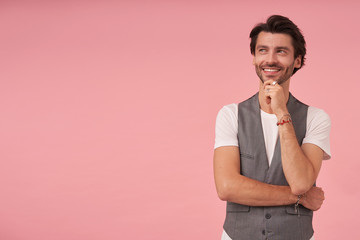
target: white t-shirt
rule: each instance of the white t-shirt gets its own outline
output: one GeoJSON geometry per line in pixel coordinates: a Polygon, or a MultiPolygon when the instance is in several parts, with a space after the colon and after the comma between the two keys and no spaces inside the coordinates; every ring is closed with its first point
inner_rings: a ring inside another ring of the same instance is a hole
{"type": "MultiPolygon", "coordinates": [[[[329,139],[331,124],[329,116],[322,110],[311,106],[308,109],[305,138],[303,139],[303,143],[311,143],[320,147],[324,152],[323,160],[330,159],[331,155],[330,150],[330,139],[329,139]]],[[[238,146],[238,141],[237,137],[238,131],[238,105],[234,103],[224,106],[218,113],[216,121],[215,134],[215,144],[214,149],[223,146],[238,146]]],[[[261,118],[264,138],[267,156],[270,166],[278,136],[277,117],[273,114],[269,114],[261,110],[261,118]]],[[[231,240],[224,230],[223,232],[221,240],[231,240]]],[[[313,236],[310,240],[314,240],[313,236]]]]}
{"type": "MultiPolygon", "coordinates": [[[[307,121],[307,125],[305,137],[302,143],[311,143],[320,147],[324,152],[324,160],[330,159],[331,154],[330,151],[330,141],[329,137],[331,124],[329,116],[322,110],[311,106],[308,108],[307,121]]],[[[238,146],[238,141],[237,137],[238,131],[238,105],[234,103],[224,106],[218,113],[216,121],[215,134],[215,144],[214,149],[223,146],[238,146]]],[[[278,135],[278,126],[276,125],[277,119],[274,114],[269,114],[261,110],[261,117],[265,140],[265,142],[268,159],[272,159],[273,153],[278,135]]]]}

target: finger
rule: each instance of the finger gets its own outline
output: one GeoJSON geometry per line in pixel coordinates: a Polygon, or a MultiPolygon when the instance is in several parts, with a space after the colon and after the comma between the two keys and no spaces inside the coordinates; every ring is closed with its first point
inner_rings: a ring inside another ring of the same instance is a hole
{"type": "Polygon", "coordinates": [[[275,81],[272,79],[266,81],[265,80],[264,85],[270,85],[275,81]]]}
{"type": "Polygon", "coordinates": [[[276,83],[278,82],[272,79],[271,79],[269,80],[268,80],[264,82],[264,86],[271,85],[269,86],[274,86],[279,85],[276,83]]]}
{"type": "Polygon", "coordinates": [[[263,85],[263,89],[265,89],[269,86],[271,86],[271,83],[274,81],[270,80],[266,80],[268,81],[265,81],[263,85]]]}
{"type": "Polygon", "coordinates": [[[270,94],[272,92],[273,93],[277,91],[279,89],[275,86],[269,85],[266,85],[264,89],[264,91],[266,94],[270,94]]]}
{"type": "Polygon", "coordinates": [[[271,103],[270,90],[271,89],[268,88],[264,89],[264,92],[266,103],[269,104],[271,103]]]}
{"type": "Polygon", "coordinates": [[[268,88],[264,90],[264,93],[265,97],[269,98],[269,99],[273,97],[274,96],[272,96],[274,92],[273,91],[272,89],[268,88]]]}
{"type": "Polygon", "coordinates": [[[273,83],[275,82],[277,81],[275,81],[269,80],[265,82],[263,88],[264,90],[269,89],[270,89],[270,91],[274,90],[278,90],[278,91],[282,90],[282,88],[277,82],[274,86],[273,83]]]}

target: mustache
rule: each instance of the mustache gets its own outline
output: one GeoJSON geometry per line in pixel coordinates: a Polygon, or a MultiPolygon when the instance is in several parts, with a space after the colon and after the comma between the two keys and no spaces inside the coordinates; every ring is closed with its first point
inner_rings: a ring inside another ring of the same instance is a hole
{"type": "Polygon", "coordinates": [[[282,69],[282,66],[275,64],[266,64],[259,66],[262,68],[277,68],[282,69]]]}

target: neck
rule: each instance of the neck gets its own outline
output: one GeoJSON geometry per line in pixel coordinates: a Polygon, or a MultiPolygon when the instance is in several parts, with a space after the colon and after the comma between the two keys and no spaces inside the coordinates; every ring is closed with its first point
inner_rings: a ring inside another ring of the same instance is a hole
{"type": "MultiPolygon", "coordinates": [[[[260,81],[259,88],[259,102],[261,110],[265,111],[265,112],[270,114],[274,114],[273,110],[271,108],[271,103],[267,103],[267,101],[264,90],[264,85],[262,81],[260,81]]],[[[281,84],[281,86],[283,89],[284,94],[287,102],[289,98],[289,91],[290,79],[285,82],[281,84]]]]}

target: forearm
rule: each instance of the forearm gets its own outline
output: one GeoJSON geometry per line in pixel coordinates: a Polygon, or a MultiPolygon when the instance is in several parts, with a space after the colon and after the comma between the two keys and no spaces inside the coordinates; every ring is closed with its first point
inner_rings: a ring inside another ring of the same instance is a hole
{"type": "Polygon", "coordinates": [[[309,190],[313,185],[316,179],[317,175],[314,167],[311,162],[304,153],[300,146],[299,146],[293,126],[291,123],[286,123],[279,126],[279,132],[281,148],[282,163],[284,174],[290,186],[293,193],[297,195],[303,194],[309,190]]]}
{"type": "Polygon", "coordinates": [[[238,174],[238,175],[229,177],[221,183],[217,183],[217,188],[220,199],[241,204],[252,206],[277,206],[293,204],[297,201],[297,196],[292,193],[290,187],[286,186],[282,186],[272,185],[257,181],[244,176],[238,174]]]}
{"type": "Polygon", "coordinates": [[[240,174],[240,163],[239,148],[235,146],[229,146],[225,147],[220,147],[214,150],[214,175],[217,192],[220,199],[246,205],[255,206],[276,206],[292,204],[296,202],[297,196],[291,193],[290,187],[286,186],[279,186],[267,184],[244,176],[240,174]]]}

